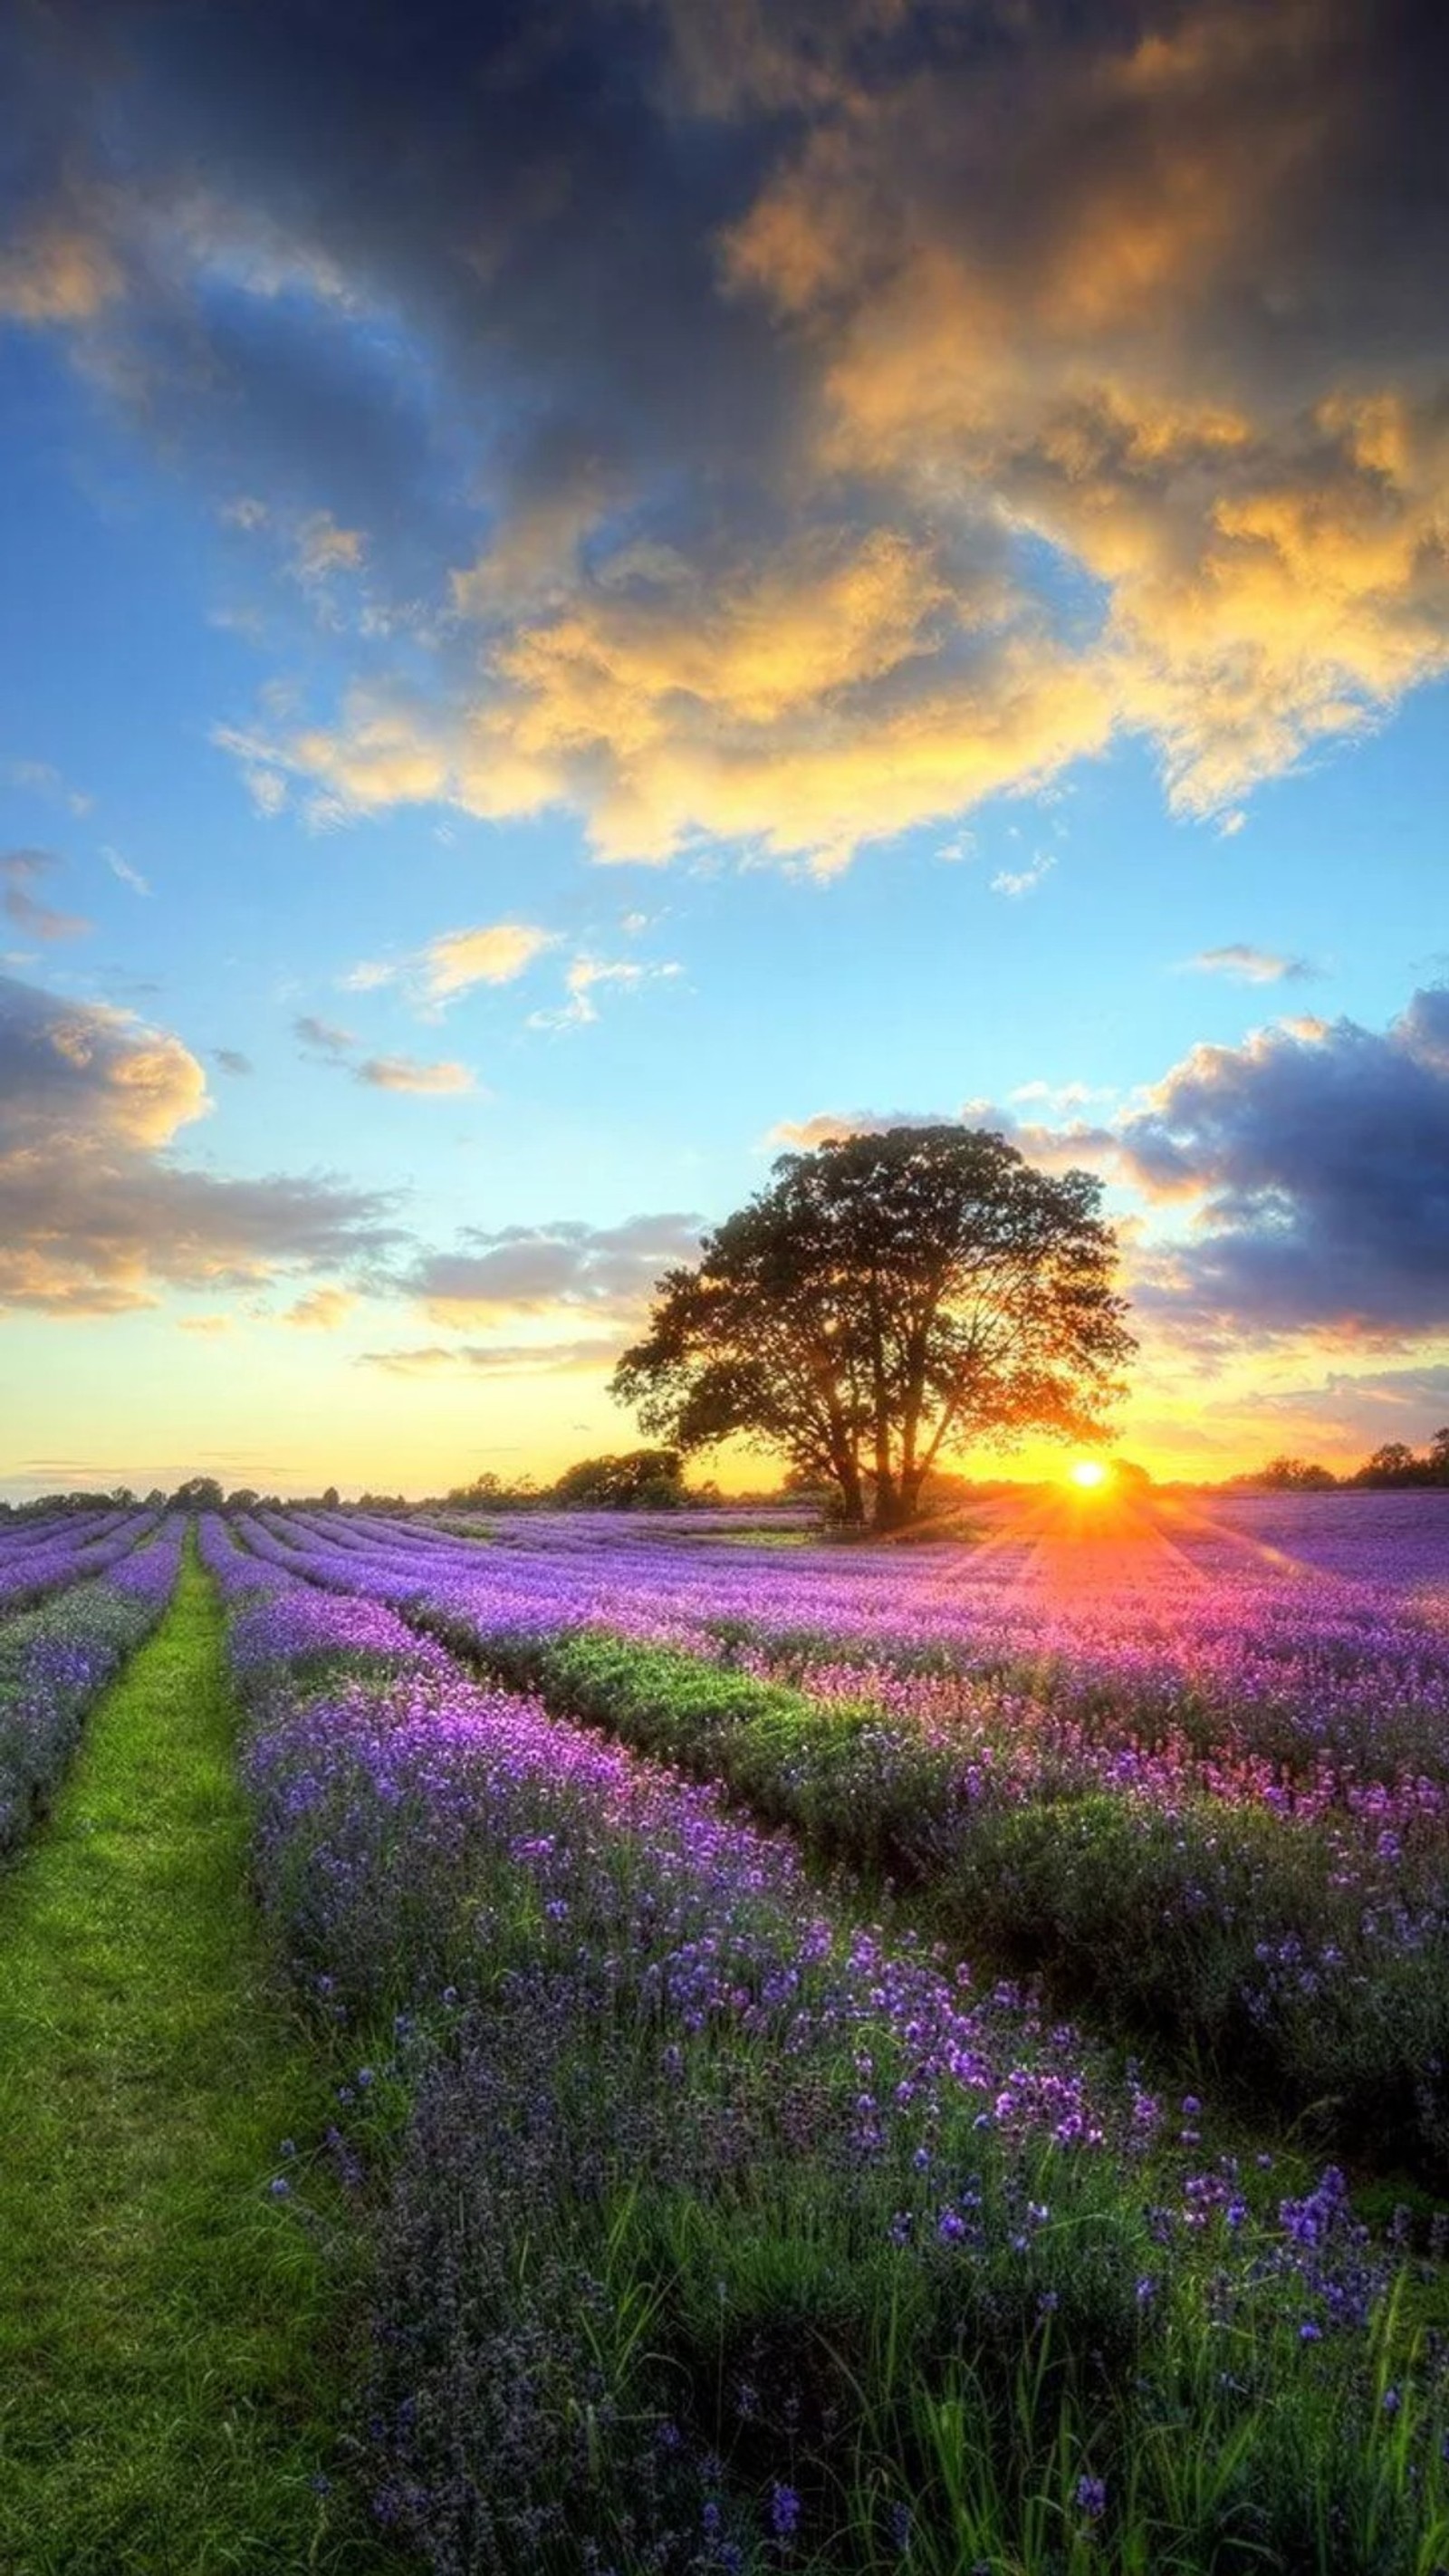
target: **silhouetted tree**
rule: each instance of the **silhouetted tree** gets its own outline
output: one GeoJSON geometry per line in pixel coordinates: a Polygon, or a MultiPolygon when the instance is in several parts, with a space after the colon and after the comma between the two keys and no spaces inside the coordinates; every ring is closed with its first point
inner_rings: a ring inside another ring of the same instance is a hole
{"type": "Polygon", "coordinates": [[[1279,1455],[1271,1460],[1252,1481],[1275,1490],[1304,1491],[1335,1489],[1338,1480],[1331,1471],[1317,1463],[1289,1455],[1279,1455]]]}
{"type": "Polygon", "coordinates": [[[1134,1344],[1113,1286],[1116,1240],[1100,1215],[1101,1183],[1082,1170],[1054,1177],[1034,1169],[999,1135],[942,1124],[855,1137],[779,1158],[773,1182],[705,1241],[698,1266],[671,1270],[660,1282],[647,1333],[619,1361],[612,1392],[637,1407],[643,1427],[687,1453],[737,1433],[785,1455],[796,1469],[828,1480],[846,1523],[892,1529],[916,1515],[924,1479],[941,1456],[980,1440],[1008,1440],[1029,1431],[1080,1441],[1099,1439],[1134,1344]]]}
{"type": "Polygon", "coordinates": [[[1353,1481],[1361,1485],[1384,1488],[1411,1486],[1428,1482],[1427,1463],[1418,1459],[1410,1446],[1401,1440],[1381,1445],[1356,1473],[1353,1481]]]}

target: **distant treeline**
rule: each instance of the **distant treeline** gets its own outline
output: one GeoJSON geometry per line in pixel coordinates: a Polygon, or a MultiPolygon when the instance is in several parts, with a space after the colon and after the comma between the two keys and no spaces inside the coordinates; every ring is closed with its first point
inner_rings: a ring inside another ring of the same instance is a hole
{"type": "MultiPolygon", "coordinates": [[[[420,1498],[366,1491],[348,1508],[384,1516],[443,1511],[471,1513],[580,1509],[647,1510],[829,1508],[829,1495],[805,1476],[790,1472],[773,1488],[725,1497],[714,1483],[685,1484],[684,1458],[673,1448],[643,1448],[578,1461],[547,1485],[526,1475],[505,1479],[488,1470],[439,1496],[420,1498]]],[[[1264,1465],[1205,1489],[1232,1492],[1295,1492],[1449,1488],[1449,1425],[1434,1431],[1422,1453],[1399,1441],[1383,1444],[1357,1468],[1340,1476],[1319,1462],[1284,1453],[1264,1465]]],[[[240,1515],[262,1510],[335,1510],[344,1507],[336,1485],[312,1495],[283,1497],[249,1488],[227,1490],[214,1478],[194,1475],[171,1492],[156,1487],[142,1496],[128,1487],[48,1495],[16,1504],[0,1501],[0,1522],[12,1524],[70,1513],[172,1508],[240,1515]]],[[[941,1471],[932,1475],[923,1498],[928,1513],[947,1513],[968,1503],[1013,1491],[1010,1478],[982,1483],[941,1471]]],[[[1117,1460],[1113,1472],[1119,1482],[1146,1489],[1153,1481],[1140,1466],[1117,1460]]],[[[1203,1490],[1174,1484],[1169,1492],[1203,1490]]]]}
{"type": "Polygon", "coordinates": [[[1319,1463],[1291,1455],[1277,1455],[1262,1468],[1227,1480],[1231,1490],[1310,1491],[1449,1487],[1449,1425],[1432,1433],[1426,1450],[1418,1453],[1405,1442],[1383,1443],[1359,1468],[1340,1476],[1319,1463]]]}

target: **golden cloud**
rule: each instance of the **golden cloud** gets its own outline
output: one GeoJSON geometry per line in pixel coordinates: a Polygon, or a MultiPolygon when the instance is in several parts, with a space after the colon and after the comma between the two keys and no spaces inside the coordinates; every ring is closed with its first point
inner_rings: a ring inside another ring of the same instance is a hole
{"type": "Polygon", "coordinates": [[[504,922],[444,933],[426,944],[420,959],[427,991],[434,999],[446,999],[477,984],[502,985],[517,979],[539,955],[557,943],[557,935],[523,922],[504,922]]]}
{"type": "Polygon", "coordinates": [[[120,265],[102,235],[65,216],[57,216],[39,221],[11,243],[0,246],[0,314],[29,323],[72,323],[90,321],[123,292],[124,278],[120,265]]]}

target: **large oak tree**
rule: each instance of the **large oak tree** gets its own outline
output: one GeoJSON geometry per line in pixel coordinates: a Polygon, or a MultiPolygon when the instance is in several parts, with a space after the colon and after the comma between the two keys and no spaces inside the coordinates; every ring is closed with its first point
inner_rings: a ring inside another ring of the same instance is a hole
{"type": "Polygon", "coordinates": [[[1100,1215],[1101,1183],[1083,1170],[1052,1176],[1034,1168],[999,1135],[941,1124],[855,1136],[778,1159],[772,1182],[704,1241],[698,1265],[673,1269],[660,1280],[646,1333],[619,1361],[612,1392],[636,1407],[645,1430],[687,1453],[739,1434],[834,1485],[844,1521],[889,1530],[916,1515],[925,1476],[945,1453],[1034,1431],[1077,1441],[1100,1437],[1133,1344],[1114,1285],[1116,1239],[1100,1215]]]}

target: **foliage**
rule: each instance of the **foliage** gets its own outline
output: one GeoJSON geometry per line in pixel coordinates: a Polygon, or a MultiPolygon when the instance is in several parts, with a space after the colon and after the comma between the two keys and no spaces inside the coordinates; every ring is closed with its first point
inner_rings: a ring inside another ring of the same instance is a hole
{"type": "Polygon", "coordinates": [[[1284,1454],[1271,1459],[1254,1481],[1269,1489],[1283,1491],[1310,1491],[1335,1489],[1337,1480],[1332,1471],[1315,1462],[1284,1454]]]}
{"type": "Polygon", "coordinates": [[[568,1509],[652,1510],[676,1508],[686,1500],[680,1451],[672,1448],[642,1448],[618,1455],[603,1455],[578,1462],[560,1476],[548,1497],[555,1505],[568,1509]]]}
{"type": "Polygon", "coordinates": [[[1262,1468],[1228,1480],[1231,1488],[1285,1491],[1326,1491],[1345,1486],[1371,1490],[1389,1490],[1449,1487],[1449,1425],[1434,1431],[1422,1455],[1403,1440],[1382,1444],[1355,1472],[1341,1480],[1321,1464],[1290,1455],[1277,1455],[1262,1468]]]}
{"type": "Polygon", "coordinates": [[[736,1434],[783,1453],[797,1471],[829,1482],[847,1524],[893,1528],[916,1515],[923,1482],[940,1457],[969,1443],[1035,1431],[1078,1441],[1098,1437],[1133,1345],[1111,1285],[1116,1242],[1099,1215],[1100,1184],[1083,1171],[1052,1177],[1033,1169],[1000,1136],[941,1125],[850,1138],[777,1160],[774,1182],[705,1241],[699,1265],[670,1271],[660,1283],[647,1334],[620,1359],[612,1392],[637,1408],[644,1427],[688,1452],[736,1434]]]}
{"type": "MultiPolygon", "coordinates": [[[[536,1505],[540,1498],[534,1478],[525,1475],[505,1480],[494,1471],[482,1471],[468,1483],[449,1490],[442,1500],[443,1508],[470,1510],[507,1510],[536,1505]]],[[[363,1497],[365,1507],[371,1498],[363,1497]]],[[[378,1508],[387,1508],[379,1501],[378,1508]]]]}
{"type": "Polygon", "coordinates": [[[1388,1442],[1374,1452],[1354,1476],[1353,1483],[1373,1488],[1398,1488],[1422,1486],[1449,1486],[1449,1426],[1444,1426],[1432,1435],[1426,1452],[1420,1457],[1404,1442],[1388,1442]]]}

